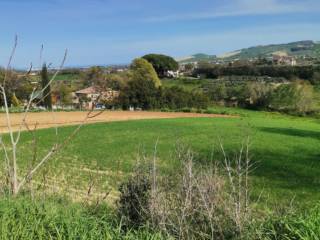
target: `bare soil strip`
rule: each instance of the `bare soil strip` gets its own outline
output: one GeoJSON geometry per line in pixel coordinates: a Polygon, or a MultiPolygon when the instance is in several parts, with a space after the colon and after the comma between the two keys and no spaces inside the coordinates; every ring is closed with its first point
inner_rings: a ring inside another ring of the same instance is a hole
{"type": "MultiPolygon", "coordinates": [[[[183,113],[154,112],[148,112],[112,111],[106,111],[94,118],[87,121],[87,123],[109,122],[120,121],[138,120],[147,119],[161,119],[184,118],[229,118],[234,116],[214,114],[183,113]]],[[[55,127],[56,126],[61,126],[76,125],[82,122],[86,115],[86,112],[57,112],[53,113],[47,112],[42,112],[38,113],[29,113],[27,117],[26,121],[31,129],[37,124],[38,129],[55,127]]],[[[11,118],[12,130],[18,130],[20,126],[23,114],[19,113],[10,114],[11,118]]],[[[5,114],[1,113],[0,116],[0,133],[4,133],[8,131],[5,114]]],[[[27,130],[24,126],[22,130],[27,130]]]]}

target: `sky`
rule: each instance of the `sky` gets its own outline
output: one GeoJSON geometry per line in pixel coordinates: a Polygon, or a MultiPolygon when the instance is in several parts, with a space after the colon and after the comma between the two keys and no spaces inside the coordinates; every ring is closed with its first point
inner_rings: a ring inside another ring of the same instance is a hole
{"type": "Polygon", "coordinates": [[[6,65],[14,42],[14,36],[18,35],[18,45],[13,61],[13,66],[19,68],[26,68],[32,63],[36,67],[40,65],[40,48],[44,44],[44,51],[42,60],[57,66],[63,57],[65,49],[69,49],[66,66],[78,66],[120,64],[130,63],[132,59],[148,53],[159,53],[166,54],[176,57],[184,57],[197,53],[218,54],[252,46],[306,40],[320,41],[320,0],[314,0],[10,0],[0,0],[0,66],[6,65]]]}

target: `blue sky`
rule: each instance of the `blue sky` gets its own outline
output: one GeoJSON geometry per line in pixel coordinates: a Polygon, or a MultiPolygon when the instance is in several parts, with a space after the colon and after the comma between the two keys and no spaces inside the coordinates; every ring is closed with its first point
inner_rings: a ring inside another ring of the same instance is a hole
{"type": "Polygon", "coordinates": [[[20,68],[28,66],[31,61],[36,67],[39,63],[40,44],[44,44],[44,60],[57,65],[62,57],[65,47],[69,50],[67,66],[124,63],[128,63],[134,58],[151,52],[168,54],[177,57],[181,57],[201,52],[211,54],[216,54],[256,45],[274,43],[282,43],[300,40],[320,40],[320,0],[157,0],[11,0],[0,0],[0,65],[5,65],[16,33],[20,39],[13,65],[20,68]]]}

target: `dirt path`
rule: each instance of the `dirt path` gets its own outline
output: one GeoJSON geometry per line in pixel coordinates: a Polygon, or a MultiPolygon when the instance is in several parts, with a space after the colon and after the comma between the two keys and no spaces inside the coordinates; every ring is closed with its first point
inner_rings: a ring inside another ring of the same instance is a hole
{"type": "MultiPolygon", "coordinates": [[[[226,118],[231,116],[224,115],[208,114],[186,113],[178,113],[156,112],[140,112],[118,111],[107,111],[92,119],[89,119],[87,123],[107,122],[120,121],[136,120],[145,119],[160,119],[183,118],[196,118],[207,117],[214,118],[221,117],[226,118]]],[[[74,125],[81,123],[86,116],[86,112],[58,112],[54,113],[44,112],[39,113],[29,113],[27,118],[27,122],[30,127],[32,127],[37,123],[38,128],[48,128],[53,127],[57,125],[59,126],[74,125]]],[[[9,115],[11,116],[12,128],[15,130],[19,129],[21,121],[23,115],[19,113],[9,115]]],[[[8,132],[5,114],[0,114],[0,133],[8,132]]]]}

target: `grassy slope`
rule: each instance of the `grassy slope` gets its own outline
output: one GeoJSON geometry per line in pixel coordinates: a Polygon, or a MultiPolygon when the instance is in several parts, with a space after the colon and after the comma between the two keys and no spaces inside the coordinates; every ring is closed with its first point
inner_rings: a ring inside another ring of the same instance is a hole
{"type": "MultiPolygon", "coordinates": [[[[88,182],[89,176],[82,176],[77,170],[81,165],[91,169],[111,170],[107,179],[101,179],[101,184],[110,185],[122,180],[123,176],[119,173],[129,173],[135,164],[138,152],[144,152],[148,155],[152,155],[155,143],[159,138],[158,149],[158,154],[163,171],[169,172],[179,165],[172,157],[177,141],[181,141],[190,145],[197,154],[197,160],[201,165],[209,161],[213,149],[217,149],[217,138],[221,138],[228,153],[232,156],[239,147],[248,132],[251,137],[251,156],[257,167],[252,174],[256,196],[263,190],[263,202],[290,201],[293,197],[302,204],[313,204],[320,196],[318,189],[320,182],[319,142],[320,138],[320,121],[315,119],[290,117],[277,114],[241,111],[242,117],[227,119],[181,119],[159,120],[147,120],[124,122],[104,123],[85,126],[70,145],[64,149],[63,153],[51,163],[61,175],[61,167],[67,168],[72,166],[73,168],[63,172],[66,176],[64,181],[70,184],[75,181],[75,186],[88,182]]],[[[38,131],[41,149],[49,145],[50,139],[54,138],[54,131],[51,129],[38,131]]],[[[20,154],[21,159],[31,158],[31,154],[25,146],[20,154]]],[[[68,127],[60,129],[61,137],[71,131],[74,127],[68,127]]],[[[31,143],[31,137],[26,133],[23,137],[24,143],[31,143]]],[[[216,150],[215,159],[221,159],[221,153],[216,150]]]]}

